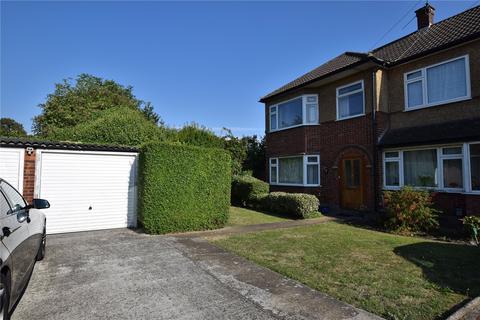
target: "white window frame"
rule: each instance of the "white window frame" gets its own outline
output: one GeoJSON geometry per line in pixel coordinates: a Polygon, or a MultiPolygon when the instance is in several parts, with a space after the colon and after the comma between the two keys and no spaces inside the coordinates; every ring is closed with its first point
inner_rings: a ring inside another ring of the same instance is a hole
{"type": "Polygon", "coordinates": [[[454,58],[447,60],[418,69],[414,70],[404,73],[404,103],[405,107],[404,111],[409,111],[431,107],[451,103],[457,102],[471,99],[471,88],[470,75],[469,54],[465,55],[454,58]],[[428,84],[427,69],[431,68],[454,61],[461,59],[465,59],[466,88],[466,96],[430,103],[428,101],[428,90],[427,92],[428,84]],[[413,83],[421,80],[422,86],[423,104],[411,107],[408,106],[408,84],[413,83]],[[407,76],[414,73],[421,71],[421,77],[413,79],[407,80],[407,76]]]}
{"type": "Polygon", "coordinates": [[[403,152],[397,151],[386,151],[384,152],[383,153],[383,184],[385,188],[389,188],[396,189],[401,187],[404,183],[403,178],[404,180],[403,171],[403,152]],[[397,162],[399,167],[399,184],[398,186],[392,185],[387,185],[386,180],[386,163],[389,162],[397,162]],[[398,156],[396,157],[391,157],[387,158],[385,154],[389,152],[398,152],[398,156]]]}
{"type": "Polygon", "coordinates": [[[321,182],[320,180],[321,176],[320,159],[320,155],[308,154],[310,155],[303,155],[287,156],[275,157],[269,158],[269,179],[270,185],[289,186],[315,187],[321,186],[321,182]],[[280,159],[284,159],[286,158],[303,158],[303,183],[299,184],[285,183],[279,183],[279,173],[280,159]],[[307,184],[307,165],[314,165],[317,164],[318,168],[318,184],[307,184]],[[275,170],[276,174],[276,183],[272,182],[271,174],[271,170],[273,167],[277,169],[275,170]],[[308,157],[314,157],[317,159],[316,162],[308,162],[308,157]],[[272,160],[275,160],[275,164],[272,165],[272,160]]]}
{"type": "Polygon", "coordinates": [[[365,115],[365,95],[364,88],[365,88],[363,79],[358,81],[354,82],[336,88],[336,120],[338,121],[345,120],[353,118],[360,117],[365,115]],[[362,92],[362,98],[363,110],[361,114],[350,116],[344,117],[340,117],[339,108],[339,99],[353,94],[360,93],[358,92],[362,92]],[[339,92],[342,89],[358,84],[359,83],[361,83],[361,89],[360,89],[340,95],[339,92]]]}
{"type": "Polygon", "coordinates": [[[437,145],[414,146],[416,147],[396,148],[386,149],[382,151],[383,185],[384,190],[398,190],[405,186],[404,181],[404,170],[403,153],[406,151],[436,149],[437,155],[437,170],[436,174],[437,180],[437,187],[414,187],[418,189],[426,189],[444,192],[475,194],[480,194],[480,190],[472,190],[471,179],[470,156],[470,145],[475,144],[480,144],[480,140],[475,142],[437,145]],[[463,187],[461,188],[450,188],[444,186],[443,165],[443,159],[462,159],[463,187]],[[390,186],[386,185],[386,172],[385,168],[386,162],[395,162],[395,161],[399,163],[399,186],[390,186]],[[461,154],[443,155],[443,149],[457,147],[462,149],[461,154]],[[385,154],[389,152],[399,152],[398,157],[392,158],[386,158],[385,154]]]}
{"type": "Polygon", "coordinates": [[[274,132],[302,126],[319,125],[319,102],[317,94],[304,94],[306,95],[301,95],[291,99],[285,100],[273,105],[270,105],[268,109],[269,111],[269,132],[274,132]],[[302,98],[302,123],[300,124],[287,127],[279,128],[279,105],[295,100],[302,98]],[[307,106],[312,104],[316,104],[316,119],[312,122],[307,122],[307,106]],[[272,130],[271,117],[274,113],[276,116],[276,128],[272,130]],[[315,102],[309,102],[308,100],[313,97],[315,98],[315,102]]]}
{"type": "Polygon", "coordinates": [[[466,143],[463,145],[464,155],[464,165],[466,168],[464,171],[464,186],[466,189],[466,193],[476,194],[480,195],[480,190],[472,190],[473,186],[472,185],[471,168],[470,157],[470,145],[479,144],[480,144],[480,141],[476,142],[466,143]]]}
{"type": "Polygon", "coordinates": [[[464,190],[465,186],[464,171],[465,171],[464,157],[463,145],[457,145],[457,146],[453,146],[441,147],[437,152],[439,158],[439,162],[438,167],[440,172],[439,174],[441,181],[439,181],[439,187],[443,190],[449,191],[460,192],[464,190]],[[444,174],[443,176],[444,169],[443,165],[445,160],[462,160],[462,187],[458,188],[452,188],[444,185],[444,174]],[[449,148],[453,148],[455,147],[459,147],[461,150],[459,154],[450,154],[444,155],[442,150],[449,148]]]}
{"type": "Polygon", "coordinates": [[[269,161],[269,183],[272,184],[277,184],[278,182],[278,158],[270,158],[269,161]],[[271,171],[272,173],[272,168],[275,168],[275,182],[272,181],[272,176],[271,171]],[[275,163],[272,164],[272,160],[274,160],[275,163]]]}

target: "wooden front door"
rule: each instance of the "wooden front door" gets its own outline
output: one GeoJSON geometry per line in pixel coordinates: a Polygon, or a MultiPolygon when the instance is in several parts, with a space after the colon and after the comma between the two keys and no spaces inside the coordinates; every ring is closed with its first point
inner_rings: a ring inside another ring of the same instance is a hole
{"type": "Polygon", "coordinates": [[[361,209],[364,205],[364,201],[363,196],[364,190],[363,186],[364,182],[363,175],[363,162],[361,158],[346,158],[341,161],[340,180],[340,189],[341,207],[348,209],[361,209]]]}

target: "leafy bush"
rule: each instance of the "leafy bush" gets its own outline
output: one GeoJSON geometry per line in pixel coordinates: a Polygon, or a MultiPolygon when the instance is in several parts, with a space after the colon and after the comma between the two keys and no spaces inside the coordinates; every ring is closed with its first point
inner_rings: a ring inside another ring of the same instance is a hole
{"type": "Polygon", "coordinates": [[[242,206],[253,206],[253,202],[256,198],[269,192],[269,184],[265,182],[248,175],[243,175],[239,176],[234,176],[232,180],[231,193],[231,199],[233,205],[242,206]]]}
{"type": "Polygon", "coordinates": [[[264,196],[257,197],[256,201],[257,201],[263,210],[273,213],[289,215],[298,218],[310,218],[318,215],[318,209],[320,205],[318,198],[315,196],[310,194],[298,193],[273,192],[264,196]]]}
{"type": "Polygon", "coordinates": [[[164,141],[174,134],[170,129],[159,127],[151,121],[147,120],[141,111],[127,107],[121,108],[112,108],[99,113],[98,117],[93,120],[75,126],[62,129],[54,129],[48,136],[49,139],[75,141],[89,143],[100,143],[122,145],[137,146],[149,141],[164,141]]]}
{"type": "Polygon", "coordinates": [[[222,138],[216,136],[214,132],[205,127],[199,125],[195,123],[186,125],[178,131],[177,136],[179,142],[194,146],[210,148],[222,148],[224,147],[222,138]]]}
{"type": "Polygon", "coordinates": [[[468,216],[463,219],[463,223],[469,230],[471,234],[472,239],[478,246],[480,243],[478,237],[478,235],[480,231],[480,217],[478,216],[468,216]]]}
{"type": "Polygon", "coordinates": [[[139,194],[139,221],[147,233],[163,233],[210,229],[222,227],[227,222],[230,202],[230,186],[231,182],[230,165],[230,156],[226,151],[212,148],[202,148],[177,144],[169,144],[153,142],[142,146],[140,155],[139,194]]]}
{"type": "Polygon", "coordinates": [[[418,190],[408,186],[398,191],[384,191],[384,197],[386,212],[386,217],[385,226],[392,231],[400,232],[406,232],[429,231],[436,228],[439,226],[437,213],[441,212],[432,207],[433,203],[432,198],[429,192],[425,190],[418,190]]]}

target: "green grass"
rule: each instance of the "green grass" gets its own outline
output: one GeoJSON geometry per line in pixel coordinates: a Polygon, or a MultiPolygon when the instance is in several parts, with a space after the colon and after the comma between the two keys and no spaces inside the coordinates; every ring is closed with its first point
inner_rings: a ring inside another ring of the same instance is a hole
{"type": "Polygon", "coordinates": [[[212,240],[215,244],[314,288],[353,305],[389,319],[433,319],[444,318],[452,307],[480,294],[480,248],[471,246],[394,235],[367,230],[333,222],[319,225],[253,233],[212,240]]]}
{"type": "Polygon", "coordinates": [[[282,217],[260,212],[247,209],[243,208],[235,207],[231,206],[230,209],[230,217],[227,226],[237,226],[257,224],[269,223],[285,221],[289,221],[290,219],[286,217],[282,217]]]}

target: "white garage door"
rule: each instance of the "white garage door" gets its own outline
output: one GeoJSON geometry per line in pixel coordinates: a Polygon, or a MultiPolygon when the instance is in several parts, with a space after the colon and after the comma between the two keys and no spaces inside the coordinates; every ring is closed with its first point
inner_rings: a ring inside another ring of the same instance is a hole
{"type": "Polygon", "coordinates": [[[136,154],[128,153],[80,152],[66,152],[40,151],[36,157],[40,158],[36,179],[36,197],[47,199],[52,206],[44,211],[47,218],[47,234],[128,227],[136,225],[136,154]]]}
{"type": "Polygon", "coordinates": [[[24,149],[16,148],[0,148],[0,178],[2,178],[12,185],[14,187],[21,193],[23,192],[23,181],[24,159],[24,149]]]}

